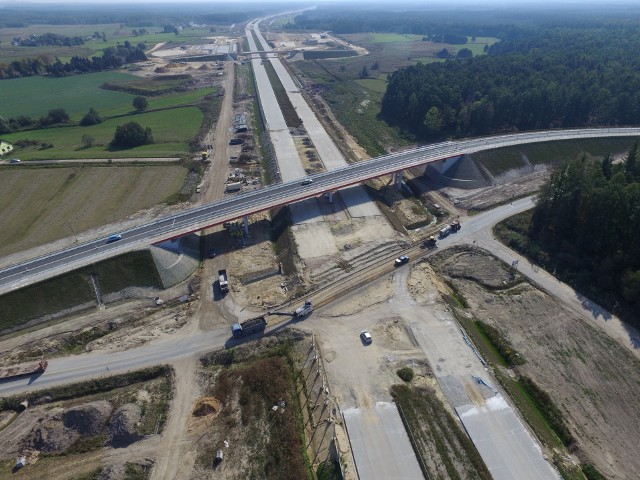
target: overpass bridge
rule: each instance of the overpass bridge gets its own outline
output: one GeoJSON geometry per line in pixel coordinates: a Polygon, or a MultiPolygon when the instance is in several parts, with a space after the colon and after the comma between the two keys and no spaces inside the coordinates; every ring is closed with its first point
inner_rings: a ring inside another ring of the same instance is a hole
{"type": "Polygon", "coordinates": [[[237,195],[185,210],[121,232],[122,240],[107,244],[104,238],[72,246],[66,249],[0,269],[0,295],[66,272],[131,251],[145,248],[152,244],[217,225],[262,211],[341,189],[377,177],[397,173],[409,168],[448,159],[455,156],[503,147],[532,143],[592,138],[640,136],[640,127],[624,127],[620,128],[608,128],[544,131],[483,137],[438,143],[378,157],[340,168],[310,176],[313,180],[312,184],[303,185],[300,180],[271,185],[261,189],[237,195]]]}

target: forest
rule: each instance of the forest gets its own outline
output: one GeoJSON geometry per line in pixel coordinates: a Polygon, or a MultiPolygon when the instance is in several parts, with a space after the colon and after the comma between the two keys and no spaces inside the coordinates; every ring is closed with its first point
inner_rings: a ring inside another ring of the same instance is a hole
{"type": "Polygon", "coordinates": [[[104,48],[102,57],[95,56],[91,58],[76,56],[72,57],[69,62],[64,63],[57,59],[52,62],[47,57],[29,58],[14,61],[8,64],[0,64],[0,80],[46,74],[57,77],[83,73],[96,72],[120,67],[126,64],[147,60],[145,53],[146,47],[143,43],[135,47],[126,40],[122,46],[104,48]]]}
{"type": "Polygon", "coordinates": [[[591,159],[585,155],[559,164],[538,194],[538,200],[532,213],[511,218],[504,223],[509,232],[499,229],[497,233],[510,245],[576,288],[586,295],[632,323],[639,324],[638,308],[640,304],[640,195],[640,162],[637,140],[628,153],[626,162],[613,161],[610,155],[601,160],[591,159]]]}
{"type": "Polygon", "coordinates": [[[464,60],[448,60],[441,63],[419,64],[398,70],[390,76],[381,107],[381,115],[388,122],[405,128],[422,138],[441,138],[451,136],[483,135],[504,132],[554,128],[636,124],[640,118],[640,57],[634,54],[640,47],[640,25],[617,23],[604,28],[563,29],[540,29],[534,33],[499,42],[491,47],[486,55],[464,60]]]}

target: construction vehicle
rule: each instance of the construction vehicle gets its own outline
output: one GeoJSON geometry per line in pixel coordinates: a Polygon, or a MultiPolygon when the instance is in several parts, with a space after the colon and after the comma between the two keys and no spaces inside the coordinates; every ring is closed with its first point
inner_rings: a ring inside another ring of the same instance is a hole
{"type": "Polygon", "coordinates": [[[233,337],[235,338],[239,338],[255,333],[260,332],[264,332],[267,322],[264,316],[260,316],[252,319],[247,320],[243,322],[234,324],[231,328],[233,337]]]}
{"type": "Polygon", "coordinates": [[[447,225],[440,230],[439,233],[440,238],[444,238],[445,237],[451,232],[452,228],[450,225],[447,225]]]}
{"type": "Polygon", "coordinates": [[[4,368],[0,368],[0,380],[40,374],[44,373],[44,372],[48,366],[48,361],[43,358],[36,364],[33,363],[25,364],[9,367],[4,368]]]}
{"type": "Polygon", "coordinates": [[[201,154],[202,160],[204,161],[208,160],[209,156],[209,152],[207,151],[202,151],[201,154]]]}
{"type": "Polygon", "coordinates": [[[220,290],[222,294],[225,294],[229,292],[229,287],[227,273],[226,269],[223,269],[218,271],[218,281],[220,290]]]}
{"type": "Polygon", "coordinates": [[[294,318],[298,319],[306,316],[313,312],[313,308],[312,303],[311,301],[305,301],[304,305],[295,310],[294,314],[294,318]]]}
{"type": "Polygon", "coordinates": [[[237,181],[239,182],[235,182],[227,183],[225,187],[225,192],[233,192],[241,190],[242,186],[242,182],[237,181]]]}
{"type": "Polygon", "coordinates": [[[456,220],[451,223],[450,226],[453,232],[457,232],[461,227],[460,222],[456,220]]]}
{"type": "Polygon", "coordinates": [[[423,243],[423,246],[427,248],[431,248],[436,246],[436,240],[435,236],[430,236],[430,237],[426,239],[423,243]]]}

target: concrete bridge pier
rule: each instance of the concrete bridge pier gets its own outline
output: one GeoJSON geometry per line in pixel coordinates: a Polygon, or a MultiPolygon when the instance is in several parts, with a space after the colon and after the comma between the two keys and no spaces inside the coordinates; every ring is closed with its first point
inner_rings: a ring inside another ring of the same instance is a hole
{"type": "Polygon", "coordinates": [[[334,192],[330,191],[328,192],[327,193],[327,197],[330,205],[331,204],[333,203],[333,193],[334,192]]]}
{"type": "Polygon", "coordinates": [[[394,173],[393,181],[396,186],[397,190],[400,191],[402,190],[403,180],[403,175],[402,171],[400,171],[394,173]]]}
{"type": "Polygon", "coordinates": [[[243,226],[244,234],[248,236],[249,234],[249,224],[248,217],[246,216],[244,217],[243,218],[243,226]]]}

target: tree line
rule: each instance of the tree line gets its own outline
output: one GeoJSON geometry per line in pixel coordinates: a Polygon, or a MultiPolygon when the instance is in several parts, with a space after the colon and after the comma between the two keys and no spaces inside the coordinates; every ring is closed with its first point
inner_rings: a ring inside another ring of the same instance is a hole
{"type": "MultiPolygon", "coordinates": [[[[585,156],[562,163],[553,172],[549,181],[540,191],[527,235],[537,244],[543,246],[544,252],[534,249],[530,253],[543,265],[568,273],[571,280],[588,294],[597,290],[610,299],[616,298],[632,306],[636,313],[640,302],[640,198],[640,161],[637,140],[628,153],[626,163],[614,162],[609,155],[602,160],[589,160],[585,156]]],[[[596,298],[602,299],[604,295],[596,293],[596,298]]],[[[608,305],[615,305],[616,301],[607,301],[608,305]]]]}
{"type": "Polygon", "coordinates": [[[462,60],[449,60],[442,63],[420,64],[398,70],[390,76],[381,107],[382,116],[391,123],[404,127],[423,139],[450,136],[482,135],[500,132],[595,125],[624,125],[637,123],[640,118],[640,57],[634,54],[640,47],[640,25],[618,25],[600,29],[541,29],[530,36],[499,42],[488,49],[488,55],[462,60]]]}
{"type": "Polygon", "coordinates": [[[53,61],[44,56],[15,60],[8,64],[0,64],[0,80],[5,79],[18,78],[39,75],[49,75],[57,77],[83,73],[97,72],[121,67],[126,64],[147,60],[145,53],[146,46],[142,44],[134,46],[126,40],[123,45],[109,47],[103,50],[103,55],[89,58],[84,56],[73,56],[69,61],[64,63],[57,58],[53,61]]]}
{"type": "Polygon", "coordinates": [[[28,39],[19,39],[19,45],[28,47],[45,46],[65,46],[69,47],[73,46],[84,45],[85,41],[83,37],[77,36],[70,37],[53,33],[47,33],[37,36],[30,36],[28,39]]]}

